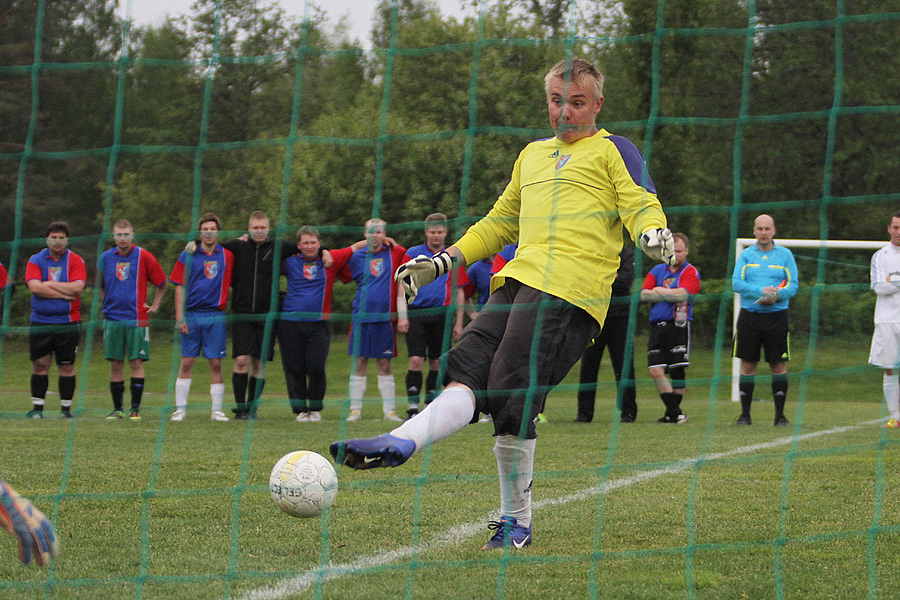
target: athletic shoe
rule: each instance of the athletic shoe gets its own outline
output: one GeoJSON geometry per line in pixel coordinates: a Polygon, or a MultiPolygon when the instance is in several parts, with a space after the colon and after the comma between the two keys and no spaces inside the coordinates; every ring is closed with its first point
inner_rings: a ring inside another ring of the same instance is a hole
{"type": "Polygon", "coordinates": [[[221,422],[229,421],[229,418],[225,415],[223,411],[212,411],[211,416],[211,420],[221,422]]]}
{"type": "Polygon", "coordinates": [[[177,409],[172,415],[170,419],[172,421],[181,421],[185,420],[186,416],[186,411],[182,409],[177,409]]]}
{"type": "Polygon", "coordinates": [[[355,422],[361,419],[361,410],[350,410],[350,411],[346,420],[348,422],[355,422]]]}
{"type": "Polygon", "coordinates": [[[409,419],[418,414],[419,410],[417,405],[410,404],[406,412],[407,412],[408,417],[406,418],[409,419]]]}
{"type": "Polygon", "coordinates": [[[674,422],[677,424],[685,423],[688,419],[688,417],[685,413],[681,413],[675,418],[674,422]]]}
{"type": "Polygon", "coordinates": [[[734,423],[736,425],[751,425],[752,423],[750,415],[746,414],[741,414],[734,423]]]}
{"type": "Polygon", "coordinates": [[[394,411],[388,411],[384,413],[384,420],[387,421],[397,422],[401,422],[404,420],[398,416],[394,411]]]}
{"type": "Polygon", "coordinates": [[[535,419],[534,420],[535,423],[548,423],[549,421],[545,415],[543,413],[539,413],[535,419]]]}
{"type": "Polygon", "coordinates": [[[234,416],[234,420],[249,420],[250,416],[248,412],[244,411],[233,411],[235,412],[234,416]]]}
{"type": "Polygon", "coordinates": [[[783,414],[775,418],[774,422],[774,426],[788,426],[791,424],[790,423],[783,414]]]}
{"type": "Polygon", "coordinates": [[[124,418],[123,411],[119,409],[117,409],[113,411],[105,418],[108,420],[113,420],[122,419],[124,418]]]}
{"type": "Polygon", "coordinates": [[[67,408],[63,408],[65,409],[61,409],[60,417],[66,419],[71,419],[72,417],[71,410],[67,408]]]}
{"type": "Polygon", "coordinates": [[[415,443],[410,440],[403,440],[387,433],[377,437],[338,441],[331,444],[330,449],[331,454],[336,460],[342,455],[342,464],[355,469],[366,469],[382,467],[393,467],[401,465],[411,457],[415,450],[415,443]]]}
{"type": "Polygon", "coordinates": [[[322,420],[322,416],[320,411],[309,411],[308,416],[308,421],[311,422],[321,422],[322,420]]]}
{"type": "Polygon", "coordinates": [[[491,416],[487,414],[483,414],[478,421],[480,423],[489,423],[493,422],[493,420],[491,416]]]}
{"type": "Polygon", "coordinates": [[[36,419],[42,419],[43,417],[43,411],[41,410],[31,410],[26,413],[27,418],[36,419]]]}
{"type": "Polygon", "coordinates": [[[900,420],[894,419],[892,418],[883,425],[884,428],[900,428],[900,420]]]}
{"type": "Polygon", "coordinates": [[[497,531],[485,545],[481,549],[498,549],[506,547],[511,547],[520,549],[531,544],[532,540],[532,531],[531,527],[526,528],[517,524],[516,518],[506,517],[501,517],[499,521],[492,521],[488,523],[488,528],[497,531]]]}
{"type": "MultiPolygon", "coordinates": [[[[622,414],[620,419],[620,423],[633,423],[637,420],[636,419],[635,415],[627,414],[622,414]]],[[[685,418],[686,420],[686,415],[685,418]]]]}
{"type": "Polygon", "coordinates": [[[672,417],[668,415],[664,415],[664,416],[656,420],[655,423],[668,424],[672,424],[677,422],[677,419],[672,417]]]}
{"type": "Polygon", "coordinates": [[[295,420],[298,422],[308,422],[310,421],[309,414],[308,412],[302,412],[298,414],[297,415],[295,420]]]}
{"type": "Polygon", "coordinates": [[[129,416],[129,420],[136,421],[142,420],[141,419],[141,418],[138,410],[132,410],[129,416]]]}

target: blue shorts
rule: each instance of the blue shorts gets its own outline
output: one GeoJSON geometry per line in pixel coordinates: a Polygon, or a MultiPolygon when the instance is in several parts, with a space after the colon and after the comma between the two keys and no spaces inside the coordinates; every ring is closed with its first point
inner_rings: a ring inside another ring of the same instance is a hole
{"type": "Polygon", "coordinates": [[[353,323],[350,328],[348,355],[352,356],[372,358],[393,358],[396,354],[394,326],[393,322],[374,322],[370,323],[353,323]]]}
{"type": "Polygon", "coordinates": [[[181,353],[183,357],[199,357],[201,348],[206,359],[223,358],[227,355],[226,349],[227,329],[225,316],[223,311],[215,311],[211,312],[185,312],[185,318],[190,332],[181,335],[181,353]]]}

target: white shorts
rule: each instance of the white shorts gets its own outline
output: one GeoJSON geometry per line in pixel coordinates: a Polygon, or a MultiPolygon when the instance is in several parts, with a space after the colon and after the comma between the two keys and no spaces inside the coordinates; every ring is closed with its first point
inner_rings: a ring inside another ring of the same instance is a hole
{"type": "Polygon", "coordinates": [[[900,323],[881,323],[875,325],[872,340],[869,359],[869,364],[886,369],[896,369],[900,364],[900,323]]]}

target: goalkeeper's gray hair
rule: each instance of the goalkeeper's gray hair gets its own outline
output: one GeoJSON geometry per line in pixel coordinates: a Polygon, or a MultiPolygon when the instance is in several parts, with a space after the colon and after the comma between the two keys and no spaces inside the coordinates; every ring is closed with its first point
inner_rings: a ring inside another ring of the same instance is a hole
{"type": "Polygon", "coordinates": [[[549,95],[550,86],[552,81],[557,78],[562,78],[567,81],[574,82],[593,91],[596,98],[603,98],[603,91],[604,75],[591,63],[582,59],[572,58],[574,59],[563,60],[554,65],[545,76],[545,93],[549,95]]]}

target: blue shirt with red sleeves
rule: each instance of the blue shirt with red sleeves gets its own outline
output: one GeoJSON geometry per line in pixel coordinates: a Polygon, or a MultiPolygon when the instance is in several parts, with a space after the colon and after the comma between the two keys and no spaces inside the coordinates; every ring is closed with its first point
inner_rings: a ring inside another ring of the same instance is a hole
{"type": "Polygon", "coordinates": [[[353,316],[351,320],[355,323],[392,321],[392,313],[396,313],[396,304],[397,288],[393,276],[399,266],[408,261],[405,248],[396,245],[391,248],[384,246],[378,253],[370,253],[366,247],[355,252],[348,248],[331,252],[339,276],[343,282],[355,281],[358,287],[353,302],[353,316]]]}
{"type": "MultiPolygon", "coordinates": [[[[477,310],[481,310],[488,299],[490,295],[490,285],[492,266],[493,261],[489,258],[485,258],[468,267],[467,272],[467,276],[470,282],[468,290],[478,292],[478,299],[477,310]]],[[[467,295],[471,296],[471,292],[467,295]]]]}
{"type": "MultiPolygon", "coordinates": [[[[434,281],[419,288],[418,292],[410,307],[415,309],[440,307],[450,305],[453,299],[452,291],[454,287],[461,287],[469,284],[469,280],[464,267],[459,267],[455,273],[446,273],[438,277],[434,281]]],[[[407,249],[406,256],[407,261],[420,256],[431,258],[437,253],[430,250],[426,243],[407,249]]]]}
{"type": "Polygon", "coordinates": [[[149,325],[149,317],[146,306],[148,282],[157,287],[165,283],[166,275],[153,255],[146,250],[133,244],[127,253],[121,254],[116,246],[102,253],[98,263],[98,271],[101,277],[101,285],[104,291],[104,296],[101,310],[106,320],[113,321],[128,321],[135,326],[142,327],[149,325]]]}
{"type": "MultiPolygon", "coordinates": [[[[49,249],[45,249],[30,258],[26,266],[26,272],[25,279],[26,283],[31,280],[65,282],[86,281],[86,268],[83,259],[72,251],[68,250],[58,259],[54,259],[50,253],[49,249]]],[[[42,298],[32,293],[31,304],[31,321],[39,323],[65,323],[80,322],[80,297],[76,296],[74,300],[52,299],[42,298]]]]}
{"type": "Polygon", "coordinates": [[[302,254],[297,254],[289,257],[283,261],[283,272],[287,278],[287,292],[283,302],[282,319],[293,321],[321,321],[330,318],[333,285],[337,274],[337,269],[333,266],[329,269],[325,268],[321,258],[309,261],[303,258],[302,254]]]}
{"type": "MultiPolygon", "coordinates": [[[[655,286],[670,289],[684,288],[691,296],[700,292],[700,280],[698,270],[687,262],[684,262],[676,271],[672,272],[667,264],[658,264],[651,269],[645,279],[642,289],[651,291],[655,286]]],[[[661,301],[651,304],[649,321],[652,323],[675,320],[675,314],[676,302],[661,301]]],[[[687,320],[692,320],[692,302],[689,298],[686,302],[687,306],[687,320]]]]}
{"type": "Polygon", "coordinates": [[[515,256],[516,251],[518,247],[518,241],[514,244],[509,244],[504,247],[502,251],[495,256],[491,270],[491,274],[495,274],[499,272],[507,262],[511,261],[515,256]]]}
{"type": "Polygon", "coordinates": [[[190,262],[190,271],[187,283],[185,309],[189,311],[210,311],[217,310],[224,311],[233,268],[233,254],[218,243],[209,255],[200,246],[192,255],[183,250],[172,270],[169,280],[176,285],[184,285],[184,274],[186,266],[190,262]]]}

